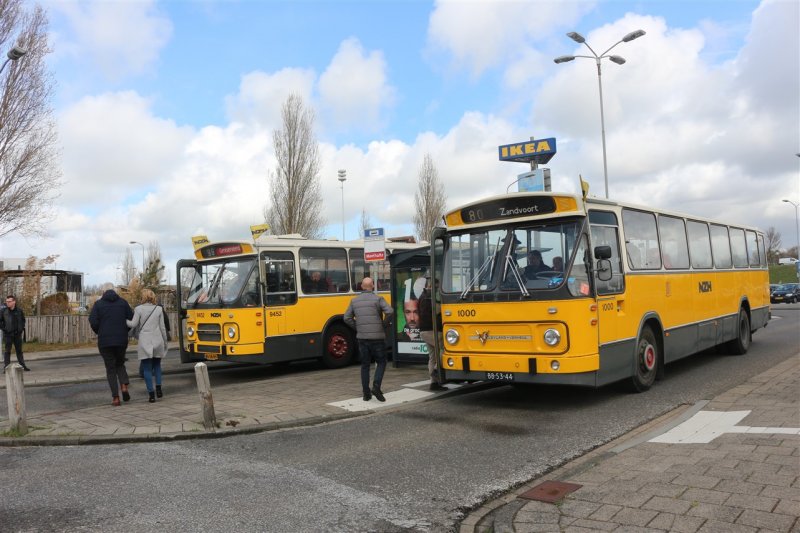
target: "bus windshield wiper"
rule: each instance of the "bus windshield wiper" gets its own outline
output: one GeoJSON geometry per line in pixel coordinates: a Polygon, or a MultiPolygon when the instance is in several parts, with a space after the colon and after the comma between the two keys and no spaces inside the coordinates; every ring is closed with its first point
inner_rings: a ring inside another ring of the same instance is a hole
{"type": "Polygon", "coordinates": [[[509,269],[513,276],[513,277],[517,283],[520,290],[525,296],[529,296],[525,283],[512,256],[513,241],[509,247],[505,257],[505,269],[503,275],[503,280],[507,279],[509,269]]]}
{"type": "Polygon", "coordinates": [[[493,254],[487,258],[473,277],[469,282],[464,290],[460,295],[460,299],[465,299],[466,295],[470,292],[470,288],[478,281],[480,277],[485,271],[490,270],[490,264],[492,264],[495,257],[497,257],[493,254]]]}

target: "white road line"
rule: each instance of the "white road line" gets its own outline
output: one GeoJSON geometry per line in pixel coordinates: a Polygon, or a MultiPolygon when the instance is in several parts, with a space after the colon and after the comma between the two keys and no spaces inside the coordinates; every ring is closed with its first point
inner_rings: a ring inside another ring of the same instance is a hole
{"type": "Polygon", "coordinates": [[[750,411],[733,411],[729,412],[709,411],[699,411],[688,420],[659,436],[652,438],[647,442],[668,443],[708,443],[725,433],[774,434],[800,435],[800,428],[772,427],[759,427],[741,426],[735,425],[752,412],[750,411]]]}
{"type": "Polygon", "coordinates": [[[355,412],[385,408],[435,395],[434,393],[410,388],[404,388],[396,391],[385,393],[386,402],[380,402],[373,397],[369,402],[365,402],[361,397],[335,402],[328,403],[327,405],[338,407],[348,411],[355,412]]]}

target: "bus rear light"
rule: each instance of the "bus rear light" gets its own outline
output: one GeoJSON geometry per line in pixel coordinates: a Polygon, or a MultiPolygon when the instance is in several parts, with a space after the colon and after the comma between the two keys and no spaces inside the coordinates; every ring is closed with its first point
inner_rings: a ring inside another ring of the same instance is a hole
{"type": "Polygon", "coordinates": [[[554,371],[558,371],[560,367],[560,365],[559,361],[555,360],[552,360],[550,364],[552,370],[554,371]]]}

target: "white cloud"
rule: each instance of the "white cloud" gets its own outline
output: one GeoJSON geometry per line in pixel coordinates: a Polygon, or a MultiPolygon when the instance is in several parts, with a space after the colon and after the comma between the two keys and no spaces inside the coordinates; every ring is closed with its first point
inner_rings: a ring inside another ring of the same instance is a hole
{"type": "Polygon", "coordinates": [[[171,22],[159,9],[153,0],[114,2],[96,0],[87,2],[50,2],[47,7],[64,15],[68,22],[70,32],[56,35],[58,53],[70,55],[73,59],[88,58],[109,79],[116,80],[145,72],[152,67],[157,60],[160,51],[170,39],[173,27],[171,22]]]}
{"type": "Polygon", "coordinates": [[[360,130],[377,131],[382,123],[382,111],[392,105],[394,101],[395,89],[388,83],[387,66],[382,51],[372,51],[367,53],[357,39],[351,38],[342,42],[337,52],[319,79],[319,91],[322,105],[335,126],[346,129],[353,127],[360,130]]]}
{"type": "Polygon", "coordinates": [[[129,195],[141,189],[150,189],[169,176],[170,172],[180,160],[184,146],[192,134],[191,129],[177,126],[174,122],[156,117],[152,114],[150,102],[131,91],[85,97],[61,113],[58,123],[59,136],[62,146],[62,162],[64,186],[61,192],[61,203],[70,206],[95,206],[122,202],[129,195]]]}
{"type": "Polygon", "coordinates": [[[292,94],[298,94],[308,106],[311,102],[313,87],[316,77],[312,70],[295,68],[285,68],[273,74],[258,71],[248,73],[242,77],[238,94],[226,97],[225,102],[228,117],[231,121],[235,121],[257,125],[270,129],[280,128],[281,122],[281,107],[284,101],[292,94]]]}
{"type": "Polygon", "coordinates": [[[480,75],[484,70],[508,64],[529,53],[532,42],[544,42],[560,29],[572,24],[594,7],[594,2],[562,2],[541,0],[524,2],[465,2],[458,0],[438,0],[429,20],[428,37],[429,54],[443,53],[451,60],[453,68],[464,68],[474,76],[480,75]]]}

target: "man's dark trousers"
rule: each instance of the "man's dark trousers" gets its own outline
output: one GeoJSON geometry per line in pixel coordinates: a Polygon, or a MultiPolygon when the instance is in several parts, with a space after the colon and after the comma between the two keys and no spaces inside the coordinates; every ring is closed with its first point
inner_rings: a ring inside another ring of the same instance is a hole
{"type": "Polygon", "coordinates": [[[362,390],[364,394],[370,393],[370,388],[369,384],[370,378],[370,366],[373,359],[376,361],[377,366],[373,380],[373,388],[377,390],[381,390],[381,385],[387,362],[386,353],[385,340],[369,340],[359,339],[358,343],[361,360],[361,374],[362,390]]]}
{"type": "Polygon", "coordinates": [[[24,368],[25,366],[22,347],[22,333],[13,333],[15,334],[4,333],[3,337],[4,347],[3,354],[4,366],[8,366],[10,363],[11,347],[14,346],[18,363],[24,368]]]}

